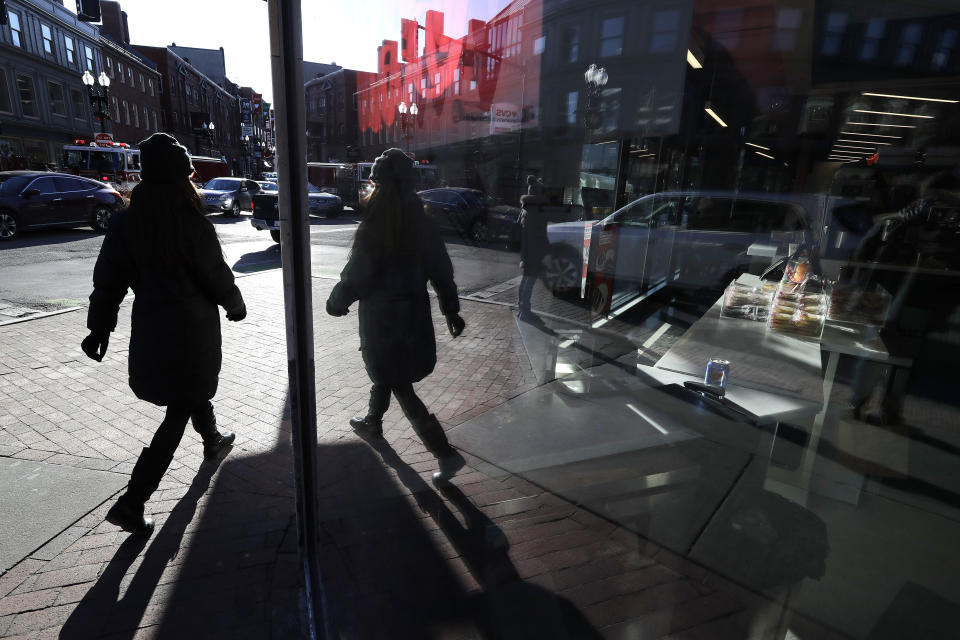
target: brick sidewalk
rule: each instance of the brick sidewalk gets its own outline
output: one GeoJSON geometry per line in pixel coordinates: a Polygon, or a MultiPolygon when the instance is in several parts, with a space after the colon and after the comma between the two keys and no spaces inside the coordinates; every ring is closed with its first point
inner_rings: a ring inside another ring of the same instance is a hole
{"type": "MultiPolygon", "coordinates": [[[[348,418],[365,410],[369,385],[357,348],[356,313],[333,319],[321,313],[333,281],[314,279],[314,296],[323,573],[331,625],[339,638],[607,637],[612,638],[763,638],[778,621],[781,609],[600,518],[468,455],[469,465],[450,488],[438,493],[428,479],[436,467],[394,402],[385,418],[385,441],[370,445],[349,430],[348,418]]],[[[281,275],[276,271],[239,279],[251,313],[243,323],[224,323],[224,364],[216,405],[220,424],[238,433],[237,447],[219,464],[203,464],[200,440],[189,428],[168,475],[147,508],[157,522],[156,534],[143,544],[102,521],[111,500],[100,505],[0,577],[0,637],[125,638],[296,638],[302,631],[289,427],[283,420],[287,391],[281,275]]],[[[126,362],[130,312],[124,309],[107,358],[97,365],[79,352],[86,313],[73,312],[0,328],[0,455],[126,474],[162,416],[162,409],[137,401],[127,387],[126,362]]],[[[451,341],[437,317],[438,367],[417,391],[447,427],[457,425],[537,386],[510,308],[465,301],[466,335],[451,341]]],[[[789,626],[800,637],[837,637],[794,615],[789,626]]]]}

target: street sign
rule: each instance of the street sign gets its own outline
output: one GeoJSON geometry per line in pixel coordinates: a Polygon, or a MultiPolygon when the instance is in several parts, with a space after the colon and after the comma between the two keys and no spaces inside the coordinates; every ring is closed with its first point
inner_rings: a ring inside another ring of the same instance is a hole
{"type": "Polygon", "coordinates": [[[102,147],[112,147],[114,140],[112,134],[108,133],[97,133],[94,138],[97,146],[102,147]]]}

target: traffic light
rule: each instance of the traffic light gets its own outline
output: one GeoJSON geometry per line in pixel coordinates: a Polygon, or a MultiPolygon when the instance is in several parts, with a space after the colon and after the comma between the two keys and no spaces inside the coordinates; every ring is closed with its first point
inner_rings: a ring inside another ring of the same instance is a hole
{"type": "Polygon", "coordinates": [[[80,20],[86,22],[101,22],[100,0],[77,0],[77,15],[80,20]]]}

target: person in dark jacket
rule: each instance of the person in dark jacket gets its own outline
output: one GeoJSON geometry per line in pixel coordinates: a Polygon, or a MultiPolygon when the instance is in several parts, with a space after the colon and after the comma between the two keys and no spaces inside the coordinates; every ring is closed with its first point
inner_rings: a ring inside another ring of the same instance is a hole
{"type": "Polygon", "coordinates": [[[87,323],[90,333],[80,345],[89,357],[100,362],[107,351],[110,333],[115,329],[120,305],[130,288],[135,294],[129,350],[129,383],[136,397],[166,408],[166,414],[148,447],[143,449],[134,467],[126,491],[106,515],[108,521],[132,533],[148,535],[153,531],[153,520],[144,516],[144,505],[159,484],[181,440],[188,419],[203,439],[205,460],[214,459],[234,442],[235,434],[218,431],[211,401],[216,392],[221,364],[221,333],[218,306],[225,308],[228,320],[239,321],[247,315],[244,300],[224,259],[214,227],[206,217],[204,204],[189,179],[193,170],[187,150],[171,136],[159,132],[140,143],[142,181],[133,189],[128,210],[114,215],[95,264],[87,323]]]}
{"type": "Polygon", "coordinates": [[[461,455],[450,445],[440,424],[414,392],[413,384],[430,375],[436,363],[436,346],[427,281],[433,284],[450,333],[455,338],[462,333],[465,323],[459,314],[460,306],[451,262],[438,231],[425,216],[422,204],[414,189],[413,161],[400,150],[393,148],[377,158],[370,175],[376,186],[368,201],[364,219],[358,227],[350,257],[326,303],[327,312],[335,317],[345,315],[352,303],[359,300],[359,326],[362,357],[372,384],[367,416],[351,419],[350,424],[360,435],[370,438],[382,436],[382,418],[389,405],[391,391],[428,450],[439,459],[440,471],[433,476],[435,481],[449,480],[465,463],[461,455]]]}
{"type": "Polygon", "coordinates": [[[544,194],[544,186],[542,180],[538,180],[533,174],[527,177],[528,186],[527,193],[521,197],[521,265],[522,277],[518,292],[518,316],[522,321],[539,322],[540,318],[532,313],[531,305],[532,292],[543,267],[542,263],[549,244],[547,233],[547,218],[543,207],[548,201],[544,194]]]}

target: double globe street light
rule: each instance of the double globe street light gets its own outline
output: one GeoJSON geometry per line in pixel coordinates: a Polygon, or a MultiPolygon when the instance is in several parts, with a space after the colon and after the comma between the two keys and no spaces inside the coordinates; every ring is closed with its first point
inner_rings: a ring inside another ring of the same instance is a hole
{"type": "Polygon", "coordinates": [[[102,71],[96,79],[89,70],[85,70],[81,78],[82,82],[87,88],[90,102],[100,123],[101,133],[106,133],[105,121],[110,119],[108,102],[109,98],[108,90],[110,83],[110,78],[102,71]]]}
{"type": "Polygon", "coordinates": [[[415,118],[419,111],[418,105],[416,103],[412,103],[408,106],[403,100],[398,104],[397,108],[400,115],[401,133],[403,137],[407,140],[407,150],[409,151],[411,138],[410,131],[410,125],[409,118],[415,118]]]}

